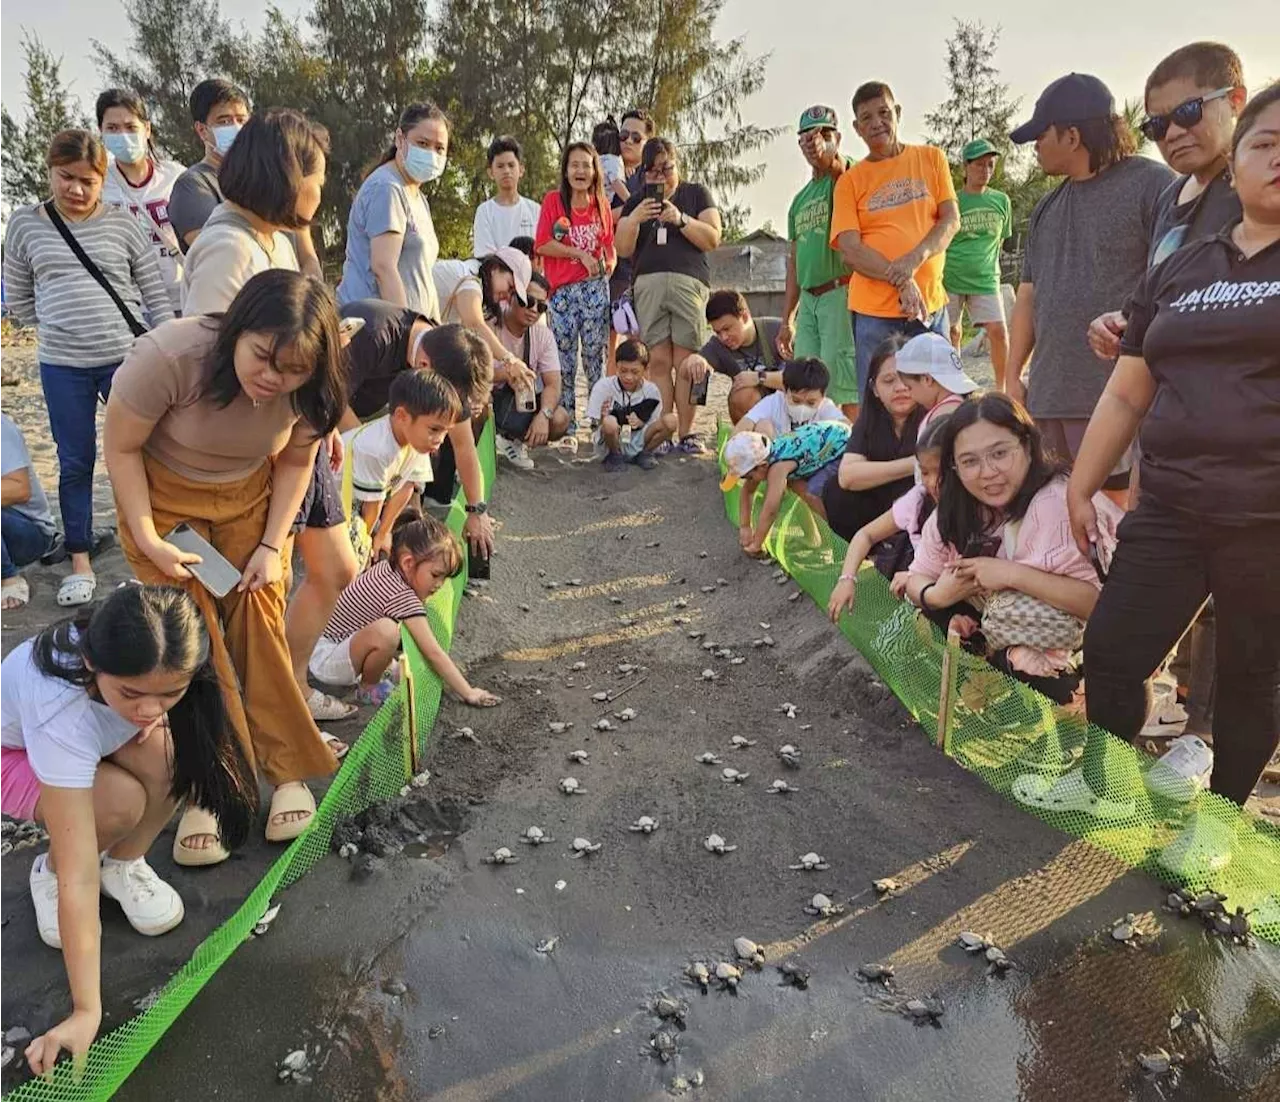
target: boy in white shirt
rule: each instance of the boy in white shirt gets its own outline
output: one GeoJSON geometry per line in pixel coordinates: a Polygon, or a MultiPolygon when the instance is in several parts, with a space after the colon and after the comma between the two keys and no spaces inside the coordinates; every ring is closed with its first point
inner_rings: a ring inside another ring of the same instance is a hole
{"type": "Polygon", "coordinates": [[[612,473],[622,470],[630,462],[647,471],[657,466],[655,450],[677,430],[675,413],[663,414],[661,393],[655,384],[647,379],[648,347],[640,340],[627,340],[620,345],[616,354],[616,375],[601,378],[591,390],[587,414],[593,429],[593,440],[598,454],[604,453],[603,469],[612,473]]]}
{"type": "Polygon", "coordinates": [[[762,434],[771,439],[791,432],[800,425],[813,422],[834,421],[849,422],[842,411],[826,396],[830,375],[826,365],[816,357],[788,362],[783,369],[783,389],[770,394],[755,404],[735,428],[735,433],[754,432],[762,434]]]}
{"type": "Polygon", "coordinates": [[[438,451],[444,438],[461,414],[461,402],[455,387],[431,371],[406,371],[398,374],[390,385],[387,414],[343,434],[345,457],[343,484],[344,507],[349,514],[351,538],[359,560],[378,559],[390,551],[393,525],[416,489],[432,479],[430,455],[438,451]]]}
{"type": "Polygon", "coordinates": [[[535,233],[541,209],[538,203],[519,194],[519,184],[524,174],[521,144],[513,136],[500,136],[488,148],[488,174],[497,187],[496,195],[478,206],[473,223],[473,257],[482,258],[510,244],[514,238],[525,236],[532,238],[535,233]]]}

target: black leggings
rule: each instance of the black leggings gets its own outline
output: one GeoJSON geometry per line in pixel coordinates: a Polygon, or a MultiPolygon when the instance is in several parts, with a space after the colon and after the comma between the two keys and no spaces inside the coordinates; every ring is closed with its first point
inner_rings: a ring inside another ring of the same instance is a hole
{"type": "MultiPolygon", "coordinates": [[[[1144,494],[1137,509],[1120,523],[1118,548],[1106,583],[1086,629],[1084,645],[1087,714],[1090,721],[1131,743],[1141,732],[1149,702],[1148,679],[1185,631],[1208,595],[1212,594],[1216,613],[1216,686],[1213,791],[1243,805],[1280,741],[1280,710],[1277,706],[1277,686],[1280,681],[1280,521],[1228,527],[1170,510],[1144,494]]],[[[1096,792],[1105,790],[1103,746],[1085,758],[1086,777],[1096,792]]]]}

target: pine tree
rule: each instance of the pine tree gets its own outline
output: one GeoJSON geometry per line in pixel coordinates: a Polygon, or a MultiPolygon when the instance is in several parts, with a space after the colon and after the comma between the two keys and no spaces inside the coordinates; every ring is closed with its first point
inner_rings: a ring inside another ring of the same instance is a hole
{"type": "Polygon", "coordinates": [[[994,62],[1000,36],[1000,28],[989,29],[981,22],[967,22],[956,19],[954,36],[947,43],[947,80],[951,96],[924,118],[931,133],[930,141],[944,150],[952,164],[959,164],[962,147],[973,139],[984,138],[990,141],[1003,153],[1010,149],[1009,133],[1012,119],[1021,101],[1009,98],[1009,85],[1001,82],[994,62]]]}

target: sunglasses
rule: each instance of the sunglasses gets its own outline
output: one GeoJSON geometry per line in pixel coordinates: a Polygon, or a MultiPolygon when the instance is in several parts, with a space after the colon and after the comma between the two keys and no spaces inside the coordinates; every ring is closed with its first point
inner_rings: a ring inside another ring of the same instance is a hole
{"type": "Polygon", "coordinates": [[[1200,123],[1203,117],[1204,103],[1224,97],[1235,89],[1229,87],[1217,90],[1211,93],[1184,101],[1165,115],[1148,116],[1139,126],[1140,131],[1151,141],[1163,141],[1171,124],[1175,124],[1182,129],[1188,129],[1200,123]]]}
{"type": "Polygon", "coordinates": [[[642,132],[630,130],[620,130],[619,135],[620,141],[631,143],[639,143],[645,141],[645,136],[642,132]]]}
{"type": "Polygon", "coordinates": [[[540,314],[546,313],[549,305],[547,300],[542,298],[530,297],[527,301],[521,304],[527,309],[533,310],[540,314]]]}

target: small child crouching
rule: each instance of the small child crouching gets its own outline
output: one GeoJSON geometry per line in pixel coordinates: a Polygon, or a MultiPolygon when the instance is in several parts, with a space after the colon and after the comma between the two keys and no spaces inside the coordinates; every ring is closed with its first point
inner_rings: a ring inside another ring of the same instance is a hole
{"type": "Polygon", "coordinates": [[[465,564],[464,552],[456,536],[439,519],[406,511],[397,518],[392,529],[389,558],[374,563],[344,589],[312,656],[308,669],[315,678],[330,685],[358,685],[356,699],[363,704],[382,704],[395,686],[385,674],[400,649],[400,624],[404,624],[421,652],[446,686],[466,703],[475,706],[493,706],[501,700],[485,690],[472,686],[435,638],[426,615],[425,602],[447,579],[458,576],[465,564]]]}
{"type": "Polygon", "coordinates": [[[604,453],[603,469],[610,472],[621,471],[630,461],[645,471],[657,466],[656,449],[673,435],[676,429],[675,413],[663,413],[661,391],[645,377],[650,353],[642,341],[632,339],[622,342],[616,352],[616,375],[601,378],[592,389],[588,409],[597,454],[604,453]]]}

